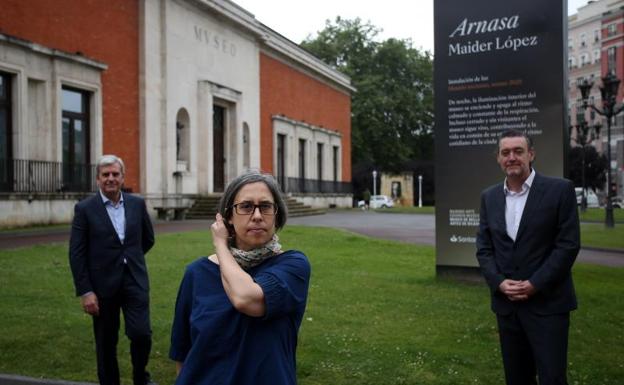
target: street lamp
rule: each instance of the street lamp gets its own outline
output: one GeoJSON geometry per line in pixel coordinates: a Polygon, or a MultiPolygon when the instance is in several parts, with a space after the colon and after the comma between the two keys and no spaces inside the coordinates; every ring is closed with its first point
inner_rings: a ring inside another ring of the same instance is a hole
{"type": "Polygon", "coordinates": [[[422,183],[423,177],[422,175],[418,175],[419,189],[419,196],[418,207],[421,208],[422,206],[422,183]]]}
{"type": "Polygon", "coordinates": [[[578,86],[582,96],[583,108],[590,108],[600,115],[605,116],[607,123],[607,197],[606,208],[605,225],[610,228],[614,227],[614,222],[612,200],[612,191],[611,186],[612,182],[611,175],[611,126],[612,118],[624,110],[624,105],[616,106],[616,101],[620,80],[612,73],[610,72],[602,78],[602,87],[600,87],[602,102],[602,108],[599,108],[592,104],[588,104],[588,96],[593,84],[585,79],[578,86]]]}
{"type": "MultiPolygon", "coordinates": [[[[591,127],[585,119],[585,108],[578,108],[577,111],[576,126],[569,126],[569,133],[572,138],[572,131],[574,127],[576,130],[576,136],[572,139],[577,145],[581,147],[581,181],[582,185],[581,206],[581,211],[585,212],[587,208],[586,183],[585,172],[586,169],[585,154],[586,147],[599,138],[601,123],[595,123],[591,127]]],[[[594,113],[592,111],[590,120],[593,120],[594,113]]]]}
{"type": "Polygon", "coordinates": [[[373,195],[377,195],[376,192],[376,185],[377,171],[375,170],[372,171],[373,181],[373,195]]]}

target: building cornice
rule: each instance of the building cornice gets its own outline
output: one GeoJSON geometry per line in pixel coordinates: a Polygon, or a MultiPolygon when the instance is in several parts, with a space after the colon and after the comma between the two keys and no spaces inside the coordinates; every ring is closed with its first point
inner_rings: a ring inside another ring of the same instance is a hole
{"type": "Polygon", "coordinates": [[[0,42],[19,47],[55,59],[61,59],[82,64],[96,69],[102,71],[107,70],[108,65],[85,56],[81,53],[72,53],[44,46],[34,42],[6,34],[0,33],[0,42]]]}
{"type": "Polygon", "coordinates": [[[317,126],[303,121],[301,121],[286,117],[285,115],[271,115],[272,120],[285,122],[293,125],[294,126],[299,126],[307,128],[313,131],[323,132],[324,133],[330,135],[341,137],[344,136],[339,131],[327,128],[321,126],[317,126]]]}
{"type": "Polygon", "coordinates": [[[209,11],[235,24],[250,33],[255,37],[259,39],[263,38],[263,32],[259,27],[258,22],[255,18],[254,15],[231,1],[225,0],[187,0],[188,2],[197,6],[201,9],[209,11]]]}
{"type": "Polygon", "coordinates": [[[568,21],[569,29],[575,29],[579,28],[588,24],[596,23],[600,23],[602,19],[602,14],[598,14],[591,17],[580,19],[576,18],[575,15],[569,16],[568,21]]]}
{"type": "Polygon", "coordinates": [[[191,3],[196,5],[202,9],[210,10],[215,13],[249,32],[259,41],[260,45],[268,50],[275,52],[283,56],[290,61],[323,78],[348,92],[355,92],[356,90],[351,84],[350,77],[333,68],[302,48],[297,44],[288,39],[257,20],[254,15],[231,1],[227,0],[187,0],[191,3]]]}
{"type": "Polygon", "coordinates": [[[607,23],[607,24],[622,18],[622,16],[624,13],[624,6],[621,6],[620,8],[614,9],[609,10],[603,13],[602,16],[603,23],[607,23]]]}
{"type": "Polygon", "coordinates": [[[81,52],[71,53],[54,48],[50,48],[34,42],[17,37],[0,33],[0,42],[23,48],[36,53],[55,59],[61,59],[76,63],[79,63],[96,69],[100,71],[104,71],[108,68],[108,64],[86,57],[81,52]]]}

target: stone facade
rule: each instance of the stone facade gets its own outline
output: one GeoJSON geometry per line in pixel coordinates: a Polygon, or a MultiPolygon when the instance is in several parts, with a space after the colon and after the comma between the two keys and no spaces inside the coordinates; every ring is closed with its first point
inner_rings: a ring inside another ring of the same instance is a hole
{"type": "MultiPolygon", "coordinates": [[[[42,0],[21,1],[17,0],[4,0],[0,14],[0,23],[2,33],[36,45],[48,51],[67,54],[71,56],[88,58],[102,66],[97,84],[91,81],[72,83],[74,68],[70,72],[69,77],[59,77],[56,73],[56,67],[48,63],[43,63],[31,78],[42,80],[45,88],[60,94],[60,86],[67,84],[63,80],[68,79],[73,86],[94,93],[89,107],[97,114],[90,116],[91,129],[97,124],[95,136],[100,136],[100,143],[92,143],[90,161],[94,162],[101,153],[115,153],[122,157],[129,166],[125,180],[126,186],[134,191],[140,191],[139,179],[140,143],[138,120],[139,114],[138,86],[139,82],[138,53],[138,0],[121,0],[93,1],[88,4],[75,0],[57,0],[53,2],[42,0]],[[54,77],[60,80],[54,82],[49,81],[54,77]]],[[[48,98],[43,102],[50,107],[60,123],[59,104],[48,98]]],[[[13,135],[17,135],[26,127],[20,122],[14,122],[13,135]]],[[[5,60],[0,59],[0,70],[12,73],[5,60]]],[[[50,160],[61,161],[58,150],[50,160]]],[[[19,76],[13,76],[13,82],[20,82],[19,76]]],[[[60,133],[56,133],[55,141],[60,141],[60,133]]],[[[0,57],[4,56],[4,48],[0,48],[0,57]]],[[[23,101],[13,100],[18,106],[23,101]]]]}
{"type": "MultiPolygon", "coordinates": [[[[350,160],[351,146],[350,95],[345,81],[342,89],[335,86],[328,88],[327,83],[285,63],[278,55],[272,54],[265,48],[260,56],[261,72],[261,123],[262,129],[261,146],[263,150],[261,154],[261,163],[263,170],[277,174],[277,158],[276,143],[278,134],[289,135],[293,155],[298,137],[295,133],[295,127],[299,127],[299,131],[304,131],[303,127],[309,127],[317,133],[324,132],[324,137],[319,141],[315,140],[308,143],[310,147],[315,143],[325,143],[324,153],[325,163],[328,167],[324,167],[321,176],[322,180],[334,180],[333,171],[332,146],[339,146],[339,169],[337,181],[351,181],[351,164],[350,160]],[[319,106],[319,108],[309,108],[309,106],[319,106]]],[[[312,169],[306,174],[311,177],[319,177],[312,162],[307,162],[312,169]]],[[[294,169],[285,171],[288,176],[300,176],[294,169]]],[[[289,164],[293,166],[298,164],[296,158],[289,158],[289,164]]],[[[317,148],[310,148],[308,154],[313,154],[317,148]]]]}
{"type": "MultiPolygon", "coordinates": [[[[287,178],[337,185],[351,181],[351,146],[350,95],[354,90],[348,77],[336,71],[258,21],[249,13],[229,0],[98,0],[87,3],[76,0],[58,0],[53,4],[44,0],[20,1],[6,0],[0,15],[0,84],[10,84],[9,162],[44,160],[64,168],[67,152],[65,116],[73,112],[62,109],[66,88],[83,94],[87,105],[79,131],[86,130],[87,169],[103,154],[114,153],[126,161],[126,188],[145,197],[150,208],[156,210],[184,209],[190,205],[195,195],[220,193],[228,181],[246,169],[253,168],[272,173],[283,180],[287,178]],[[288,138],[280,155],[276,144],[281,134],[288,138]],[[305,148],[305,157],[296,155],[301,142],[305,148]]],[[[47,177],[59,179],[59,188],[39,187],[34,196],[30,187],[15,189],[12,173],[7,183],[0,182],[0,199],[16,205],[3,211],[11,215],[24,211],[25,224],[65,221],[69,218],[44,213],[52,205],[44,202],[28,212],[33,200],[55,200],[65,197],[69,206],[90,190],[88,185],[76,194],[52,172],[47,177]]],[[[350,194],[320,194],[310,191],[316,206],[350,203],[350,194]]],[[[0,216],[0,226],[14,220],[0,216]]],[[[87,170],[85,175],[91,179],[93,172],[87,170]]]]}
{"type": "Polygon", "coordinates": [[[197,2],[176,1],[147,1],[143,3],[141,31],[141,76],[146,86],[141,88],[141,125],[143,132],[142,192],[154,207],[176,206],[178,195],[205,194],[223,191],[223,184],[246,168],[259,168],[259,146],[244,146],[243,137],[250,143],[259,143],[259,51],[255,35],[218,16],[213,10],[204,8],[197,2]],[[215,106],[219,107],[223,116],[221,136],[216,138],[213,115],[215,106]],[[217,165],[214,153],[221,150],[222,155],[217,165]],[[215,175],[220,172],[220,179],[215,186],[215,175]]]}
{"type": "Polygon", "coordinates": [[[392,174],[383,172],[381,175],[380,190],[380,195],[385,195],[393,199],[395,205],[409,207],[414,206],[414,176],[412,172],[405,172],[398,174],[392,174]]]}

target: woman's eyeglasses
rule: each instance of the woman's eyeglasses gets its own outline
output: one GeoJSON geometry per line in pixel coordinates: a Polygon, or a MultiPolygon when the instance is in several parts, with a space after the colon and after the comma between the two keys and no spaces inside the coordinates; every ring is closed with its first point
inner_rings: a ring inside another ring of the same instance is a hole
{"type": "Polygon", "coordinates": [[[263,202],[257,205],[251,202],[244,201],[233,205],[232,204],[231,209],[233,207],[236,213],[240,215],[252,215],[255,211],[257,207],[261,214],[269,216],[277,214],[277,207],[274,203],[270,202],[263,202]]]}

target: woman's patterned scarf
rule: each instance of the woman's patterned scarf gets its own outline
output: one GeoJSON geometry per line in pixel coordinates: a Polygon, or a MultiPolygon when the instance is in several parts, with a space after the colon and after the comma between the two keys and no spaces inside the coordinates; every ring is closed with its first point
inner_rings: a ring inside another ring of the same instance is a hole
{"type": "Polygon", "coordinates": [[[275,233],[271,240],[261,247],[247,251],[241,250],[230,246],[230,250],[234,258],[241,268],[245,269],[249,269],[258,265],[270,258],[281,253],[281,246],[278,242],[279,238],[275,233]]]}

